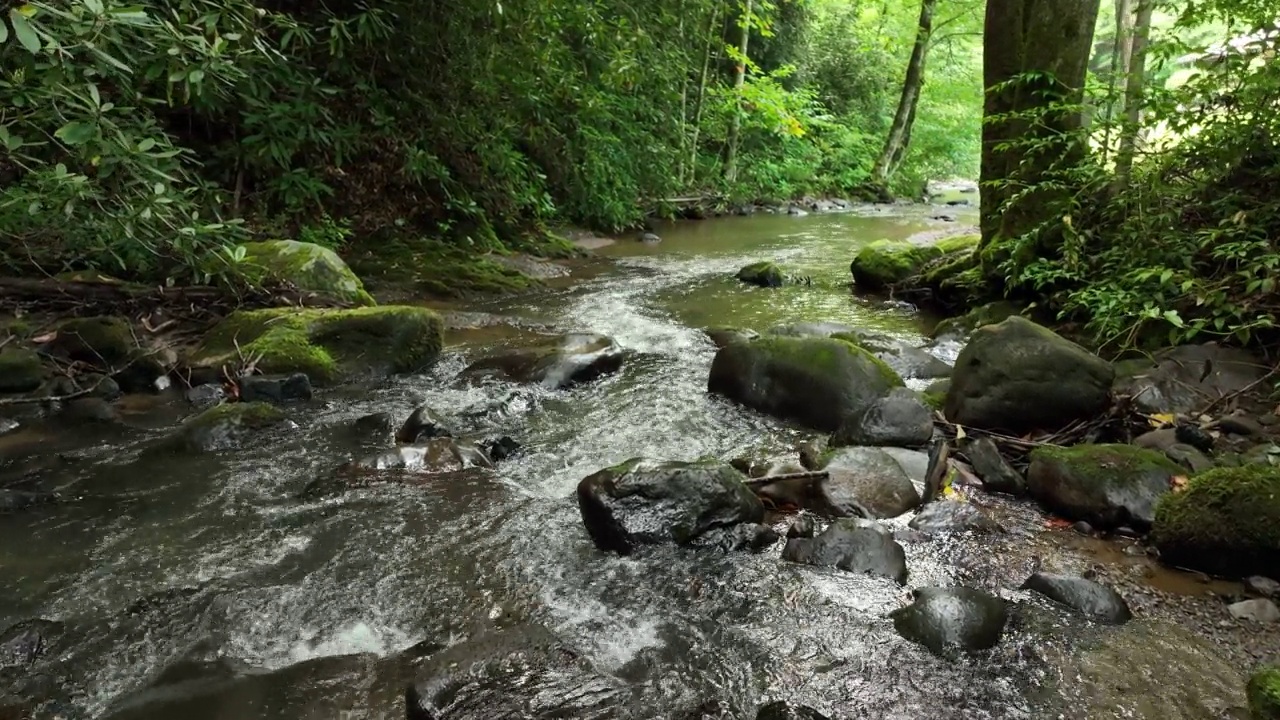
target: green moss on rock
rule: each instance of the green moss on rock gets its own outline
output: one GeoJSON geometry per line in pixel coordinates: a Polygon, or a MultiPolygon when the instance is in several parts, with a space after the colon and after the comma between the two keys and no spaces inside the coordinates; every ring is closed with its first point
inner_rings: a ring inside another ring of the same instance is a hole
{"type": "Polygon", "coordinates": [[[0,393],[19,393],[32,391],[40,387],[45,378],[45,370],[37,353],[31,349],[13,348],[0,349],[0,393]]]}
{"type": "Polygon", "coordinates": [[[736,276],[738,280],[744,283],[761,287],[775,288],[783,285],[785,277],[780,268],[774,263],[765,261],[751,264],[741,269],[736,276]]]}
{"type": "Polygon", "coordinates": [[[424,308],[408,306],[385,306],[348,309],[303,309],[281,308],[236,312],[224,320],[207,335],[190,361],[193,366],[214,366],[238,362],[240,357],[258,358],[257,367],[265,373],[305,372],[318,384],[332,382],[341,375],[373,371],[394,373],[415,372],[426,368],[438,357],[443,344],[442,323],[438,315],[424,308]]]}
{"type": "Polygon", "coordinates": [[[1157,508],[1153,532],[1153,539],[1164,560],[1170,564],[1188,567],[1219,575],[1238,577],[1256,574],[1280,578],[1280,468],[1260,465],[1247,465],[1243,467],[1216,468],[1194,476],[1183,491],[1164,497],[1157,508]]]}
{"type": "Polygon", "coordinates": [[[979,328],[1000,323],[1010,317],[1021,314],[1023,308],[1019,305],[1010,301],[997,301],[979,306],[960,316],[945,319],[938,323],[933,332],[934,338],[963,336],[979,328]]]}
{"type": "Polygon", "coordinates": [[[542,285],[541,281],[500,263],[473,247],[462,246],[427,238],[387,238],[384,242],[370,243],[356,251],[350,258],[351,266],[375,288],[391,290],[409,288],[416,294],[425,293],[432,296],[446,298],[461,298],[479,295],[495,295],[515,293],[542,285]]]}
{"type": "Polygon", "coordinates": [[[978,234],[966,234],[954,236],[941,240],[935,245],[942,253],[947,254],[966,252],[971,252],[977,249],[982,237],[978,234]]]}
{"type": "Polygon", "coordinates": [[[1253,720],[1280,720],[1280,666],[1271,665],[1262,668],[1255,672],[1249,681],[1246,690],[1249,707],[1253,720]]]}
{"type": "Polygon", "coordinates": [[[943,251],[935,246],[920,246],[898,241],[881,240],[872,243],[861,249],[852,262],[850,268],[855,284],[861,288],[872,290],[881,289],[902,281],[915,274],[928,262],[943,255],[943,251]]]}
{"type": "Polygon", "coordinates": [[[367,293],[361,280],[334,251],[316,244],[289,240],[245,243],[245,257],[235,268],[247,282],[256,285],[272,282],[288,283],[303,291],[317,294],[337,301],[363,306],[375,305],[372,297],[367,293]]]}
{"type": "Polygon", "coordinates": [[[283,423],[288,418],[281,410],[268,403],[229,403],[213,407],[188,420],[159,446],[160,450],[194,452],[210,452],[237,449],[254,440],[264,432],[283,423]]]}
{"type": "Polygon", "coordinates": [[[119,365],[127,362],[137,354],[138,348],[128,321],[118,317],[89,317],[71,319],[58,326],[56,336],[51,342],[49,349],[73,359],[100,365],[104,363],[109,366],[119,365]]]}
{"type": "Polygon", "coordinates": [[[1099,444],[1068,447],[1042,446],[1031,453],[1027,479],[1029,492],[1047,509],[1069,519],[1086,521],[1100,528],[1112,528],[1127,524],[1143,531],[1152,525],[1157,503],[1169,492],[1172,478],[1185,473],[1183,468],[1157,452],[1129,445],[1099,444]]]}

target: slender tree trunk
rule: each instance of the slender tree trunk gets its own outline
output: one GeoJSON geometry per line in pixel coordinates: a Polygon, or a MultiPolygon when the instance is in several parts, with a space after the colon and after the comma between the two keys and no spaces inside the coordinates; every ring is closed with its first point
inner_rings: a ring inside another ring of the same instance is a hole
{"type": "Polygon", "coordinates": [[[925,80],[926,63],[933,29],[933,16],[938,0],[922,0],[921,9],[915,43],[909,60],[898,106],[882,151],[872,171],[872,182],[879,186],[886,186],[891,175],[900,167],[908,149],[917,108],[925,80]]]}
{"type": "Polygon", "coordinates": [[[745,84],[746,64],[751,26],[752,0],[745,0],[742,18],[742,33],[734,80],[734,100],[735,106],[726,144],[724,166],[724,178],[730,183],[736,182],[737,173],[736,159],[742,122],[742,90],[745,84]]]}
{"type": "Polygon", "coordinates": [[[699,135],[701,122],[703,115],[705,97],[713,55],[715,31],[722,3],[716,3],[712,9],[708,25],[704,58],[697,91],[690,145],[689,186],[696,184],[699,135]]]}
{"type": "Polygon", "coordinates": [[[1106,125],[1102,144],[1103,162],[1110,156],[1112,132],[1116,115],[1123,110],[1123,100],[1119,91],[1128,75],[1128,67],[1133,47],[1133,15],[1132,0],[1115,0],[1115,10],[1116,16],[1115,31],[1108,82],[1106,125]]]}
{"type": "MultiPolygon", "coordinates": [[[[677,161],[678,184],[683,189],[687,175],[685,160],[688,156],[686,152],[686,145],[689,139],[688,126],[689,119],[688,110],[690,86],[691,82],[689,72],[684,72],[681,86],[680,107],[676,130],[679,141],[679,154],[677,161]]],[[[678,27],[678,35],[681,49],[688,49],[688,44],[685,35],[685,17],[686,5],[685,1],[681,0],[678,11],[679,18],[678,27]]]]}
{"type": "Polygon", "coordinates": [[[1125,117],[1121,133],[1116,165],[1115,190],[1122,190],[1127,186],[1138,144],[1145,86],[1145,68],[1154,0],[1138,0],[1137,14],[1132,44],[1132,52],[1125,91],[1125,117]]]}

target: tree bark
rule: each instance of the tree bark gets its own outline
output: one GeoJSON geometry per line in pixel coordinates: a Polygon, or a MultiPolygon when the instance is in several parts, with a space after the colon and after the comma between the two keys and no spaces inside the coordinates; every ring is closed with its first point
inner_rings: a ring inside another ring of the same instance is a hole
{"type": "MultiPolygon", "coordinates": [[[[981,227],[984,248],[999,238],[1022,237],[1051,218],[1055,203],[1066,191],[1044,189],[1043,181],[1056,170],[1084,158],[1085,147],[1078,136],[1082,121],[1080,106],[1100,0],[988,0],[984,34],[984,84],[986,88],[981,166],[981,227]]],[[[1001,261],[995,253],[983,255],[988,263],[1001,261]]]]}
{"type": "Polygon", "coordinates": [[[740,56],[736,63],[734,84],[735,106],[728,135],[725,153],[724,176],[729,183],[736,182],[737,170],[736,159],[741,128],[742,114],[742,102],[741,93],[745,84],[746,64],[751,26],[752,0],[745,0],[742,18],[742,34],[739,49],[740,56]]]}
{"type": "Polygon", "coordinates": [[[1154,0],[1138,0],[1137,14],[1132,44],[1132,57],[1130,61],[1125,91],[1125,118],[1121,129],[1120,144],[1117,156],[1114,190],[1123,190],[1128,184],[1136,151],[1141,128],[1140,124],[1144,96],[1146,59],[1154,0]]]}
{"type": "Polygon", "coordinates": [[[890,178],[900,167],[909,147],[911,133],[925,78],[926,63],[933,30],[933,16],[938,0],[922,0],[915,44],[909,60],[898,106],[882,151],[873,169],[871,178],[873,185],[886,186],[890,178]]]}
{"type": "Polygon", "coordinates": [[[705,97],[712,59],[716,25],[719,18],[719,13],[722,3],[717,2],[712,8],[707,31],[705,53],[697,93],[690,144],[689,186],[696,184],[698,152],[700,129],[705,103],[705,97]]]}
{"type": "Polygon", "coordinates": [[[1113,122],[1117,114],[1123,110],[1124,102],[1118,92],[1128,75],[1128,68],[1133,49],[1133,15],[1132,0],[1115,0],[1115,11],[1116,15],[1115,30],[1116,35],[1114,39],[1109,72],[1106,115],[1107,123],[1104,133],[1102,148],[1104,162],[1110,154],[1113,122]]]}

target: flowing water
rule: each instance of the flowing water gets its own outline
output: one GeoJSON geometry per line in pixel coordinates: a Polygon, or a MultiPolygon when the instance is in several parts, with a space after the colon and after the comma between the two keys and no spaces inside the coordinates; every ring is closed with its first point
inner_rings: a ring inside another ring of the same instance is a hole
{"type": "MultiPolygon", "coordinates": [[[[512,339],[509,329],[451,332],[445,358],[428,374],[334,388],[290,412],[297,426],[255,450],[193,457],[150,457],[140,451],[189,411],[177,402],[139,408],[121,428],[46,431],[38,421],[2,440],[8,470],[37,463],[36,480],[74,501],[0,518],[0,626],[35,616],[63,622],[67,639],[30,671],[51,676],[62,718],[100,717],[141,688],[206,672],[262,673],[333,656],[391,657],[422,642],[447,645],[491,628],[531,623],[550,629],[602,672],[631,682],[655,719],[711,702],[732,717],[750,718],[766,699],[795,699],[842,718],[1014,718],[1090,716],[1060,711],[1064,661],[1051,658],[1094,630],[1016,622],[998,650],[974,660],[940,660],[896,637],[887,613],[905,602],[910,590],[885,580],[783,563],[779,546],[758,555],[657,548],[626,559],[599,552],[588,540],[571,494],[581,477],[636,456],[678,460],[768,452],[787,454],[809,434],[707,395],[706,378],[715,349],[699,328],[714,325],[765,329],[781,323],[823,320],[880,330],[923,344],[924,321],[907,306],[850,294],[847,265],[858,246],[880,237],[901,238],[935,226],[919,215],[856,213],[804,217],[764,216],[665,227],[657,247],[622,240],[577,269],[580,280],[528,297],[470,304],[464,309],[514,315],[561,330],[601,332],[636,354],[618,375],[561,392],[457,377],[468,360],[512,339]],[[402,419],[422,402],[473,433],[511,434],[526,450],[491,476],[415,484],[385,483],[310,502],[298,499],[303,488],[351,457],[386,447],[350,433],[353,420],[378,411],[402,419]],[[768,258],[812,282],[771,291],[744,288],[731,278],[737,267],[768,258]]],[[[345,682],[314,681],[303,695],[327,700],[326,711],[264,691],[238,713],[213,695],[197,716],[215,718],[404,718],[401,685],[377,692],[345,682]]],[[[958,539],[907,543],[911,587],[968,581],[1018,599],[1010,584],[1029,567],[1030,557],[992,558],[996,547],[958,539]]],[[[1140,682],[1103,695],[1102,705],[1143,690],[1140,682]]]]}

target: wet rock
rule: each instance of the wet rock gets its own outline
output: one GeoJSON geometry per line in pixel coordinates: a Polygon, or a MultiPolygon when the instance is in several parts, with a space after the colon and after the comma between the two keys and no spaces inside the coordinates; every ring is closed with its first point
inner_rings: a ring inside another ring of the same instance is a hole
{"type": "Polygon", "coordinates": [[[85,396],[72,399],[65,402],[62,407],[61,418],[66,421],[73,423],[90,424],[110,424],[118,422],[119,418],[118,414],[110,402],[102,398],[85,396]]]}
{"type": "Polygon", "coordinates": [[[657,462],[641,459],[633,459],[619,465],[602,470],[582,480],[577,487],[578,504],[586,528],[593,541],[601,549],[630,555],[639,545],[671,542],[684,545],[713,529],[744,523],[759,524],[764,518],[763,504],[744,483],[742,475],[726,464],[715,462],[657,462]]]}
{"type": "Polygon", "coordinates": [[[1033,451],[1027,477],[1028,492],[1046,509],[1070,520],[1085,520],[1100,529],[1112,529],[1129,524],[1139,530],[1150,528],[1155,518],[1156,503],[1170,491],[1173,478],[1186,473],[1182,468],[1158,453],[1128,445],[1082,445],[1069,448],[1044,446],[1033,451]]]}
{"type": "Polygon", "coordinates": [[[847,340],[869,352],[882,361],[903,378],[924,380],[949,377],[953,368],[927,351],[886,335],[862,330],[854,330],[849,332],[833,334],[834,338],[847,340]]]}
{"type": "Polygon", "coordinates": [[[456,473],[475,468],[487,469],[493,467],[489,457],[479,448],[472,444],[445,437],[437,437],[418,445],[407,445],[356,460],[352,465],[353,469],[379,471],[394,470],[417,474],[439,474],[456,473]]]}
{"type": "Polygon", "coordinates": [[[807,706],[795,705],[787,702],[777,701],[761,707],[756,716],[756,720],[830,720],[828,717],[807,706]]]}
{"type": "Polygon", "coordinates": [[[1244,585],[1246,592],[1257,596],[1274,599],[1280,598],[1280,583],[1270,578],[1255,575],[1245,578],[1244,585]]]}
{"type": "Polygon", "coordinates": [[[530,278],[541,280],[548,280],[570,276],[572,271],[563,265],[552,261],[521,253],[514,253],[509,255],[489,254],[486,259],[490,262],[530,278]]]}
{"type": "Polygon", "coordinates": [[[785,275],[777,265],[771,262],[766,261],[756,263],[743,267],[736,275],[737,279],[743,283],[760,287],[771,288],[781,287],[785,281],[785,275]]]}
{"type": "Polygon", "coordinates": [[[787,214],[791,216],[800,217],[807,216],[809,213],[799,207],[793,205],[788,208],[787,214]]]}
{"type": "Polygon", "coordinates": [[[1213,574],[1234,577],[1257,575],[1280,578],[1280,469],[1263,466],[1248,466],[1241,468],[1217,468],[1193,477],[1181,492],[1166,495],[1159,503],[1152,529],[1152,539],[1164,562],[1213,574]]]}
{"type": "Polygon", "coordinates": [[[206,383],[191,387],[184,392],[184,397],[188,403],[199,409],[205,409],[220,404],[227,396],[222,384],[206,383]]]}
{"type": "Polygon", "coordinates": [[[933,338],[938,340],[947,339],[961,339],[968,335],[978,328],[996,324],[1003,321],[1012,316],[1020,315],[1023,307],[1009,301],[998,301],[977,307],[962,316],[944,319],[936,326],[932,334],[933,338]]]}
{"type": "Polygon", "coordinates": [[[1193,473],[1198,473],[1206,471],[1214,467],[1214,463],[1200,450],[1190,445],[1178,443],[1171,446],[1165,450],[1165,456],[1172,461],[1193,473]]]}
{"type": "Polygon", "coordinates": [[[510,458],[514,456],[521,450],[522,446],[509,436],[502,436],[489,440],[483,444],[483,448],[491,460],[495,462],[499,462],[510,458]]]}
{"type": "Polygon", "coordinates": [[[1007,610],[1005,601],[984,591],[961,587],[926,587],[915,590],[913,603],[891,613],[895,628],[900,635],[906,639],[924,646],[936,654],[943,655],[954,649],[972,652],[992,648],[999,642],[1007,620],[1007,610]]]}
{"type": "Polygon", "coordinates": [[[353,421],[351,425],[351,431],[358,438],[369,440],[391,439],[394,426],[394,418],[389,412],[377,412],[362,416],[353,421]]]}
{"type": "Polygon", "coordinates": [[[1026,482],[1023,476],[1006,461],[993,440],[983,437],[970,436],[962,442],[961,448],[987,491],[1017,496],[1026,495],[1026,482]]]}
{"type": "Polygon", "coordinates": [[[423,405],[414,410],[397,432],[394,439],[399,443],[411,444],[438,437],[451,437],[455,434],[442,419],[429,406],[423,405]]]}
{"type": "Polygon", "coordinates": [[[971,532],[977,534],[983,534],[1004,531],[1001,526],[972,504],[948,499],[944,499],[928,503],[909,523],[910,528],[928,533],[950,533],[971,532]]]}
{"type": "Polygon", "coordinates": [[[882,447],[881,450],[895,461],[912,482],[922,485],[926,482],[930,460],[930,454],[919,450],[891,447],[882,447]]]}
{"type": "Polygon", "coordinates": [[[1024,582],[1020,589],[1033,591],[1070,608],[1098,622],[1108,624],[1123,624],[1132,618],[1131,611],[1122,596],[1113,589],[1089,579],[1038,572],[1034,574],[1024,582]]]}
{"type": "Polygon", "coordinates": [[[1265,598],[1256,598],[1234,603],[1227,608],[1234,618],[1261,624],[1269,624],[1280,621],[1280,610],[1272,600],[1265,598]]]}
{"type": "Polygon", "coordinates": [[[873,402],[862,414],[849,417],[835,433],[831,440],[832,447],[857,446],[886,446],[919,447],[929,443],[934,429],[932,412],[921,400],[918,394],[908,388],[895,388],[890,394],[873,402]]]}
{"type": "Polygon", "coordinates": [[[739,328],[709,328],[704,331],[717,348],[723,348],[730,344],[742,342],[749,342],[759,337],[759,334],[753,331],[739,328]]]}
{"type": "Polygon", "coordinates": [[[378,375],[421,372],[436,361],[443,345],[443,323],[437,314],[425,308],[410,306],[381,306],[349,309],[275,308],[235,311],[207,333],[187,362],[193,374],[236,364],[241,356],[258,358],[256,368],[266,374],[305,373],[313,384],[324,386],[350,375],[378,375]]]}
{"type": "Polygon", "coordinates": [[[31,490],[24,490],[9,488],[0,488],[0,513],[18,512],[41,506],[53,504],[58,501],[58,496],[54,493],[31,490]]]}
{"type": "Polygon", "coordinates": [[[89,373],[74,379],[75,392],[84,392],[86,397],[97,398],[109,402],[113,401],[121,397],[123,393],[119,383],[109,376],[97,373],[89,373]]]}
{"type": "Polygon", "coordinates": [[[648,244],[657,244],[662,241],[661,237],[654,233],[650,232],[647,232],[640,235],[639,240],[640,242],[648,244]]]}
{"type": "Polygon", "coordinates": [[[894,539],[891,533],[877,522],[863,519],[846,518],[835,521],[815,538],[790,538],[781,554],[784,560],[804,564],[836,568],[850,572],[868,574],[890,578],[901,584],[906,582],[908,574],[903,548],[894,539]]]}
{"type": "Polygon", "coordinates": [[[1265,434],[1265,429],[1261,423],[1249,417],[1237,415],[1221,417],[1216,423],[1217,429],[1224,433],[1231,433],[1244,436],[1252,436],[1265,434]]]}
{"type": "Polygon", "coordinates": [[[1198,425],[1187,422],[1180,422],[1174,429],[1178,443],[1189,445],[1205,453],[1209,453],[1213,451],[1215,443],[1213,436],[1203,428],[1198,425]]]}
{"type": "Polygon", "coordinates": [[[36,390],[42,385],[46,376],[45,370],[38,354],[32,350],[13,347],[0,348],[0,393],[22,393],[36,390]]]}
{"type": "Polygon", "coordinates": [[[1077,419],[1092,416],[1108,408],[1114,371],[1110,364],[1044,327],[1016,316],[975,331],[958,358],[945,404],[946,418],[965,427],[1021,433],[1039,429],[1057,429],[1077,419]]]}
{"type": "Polygon", "coordinates": [[[815,518],[809,515],[801,514],[793,518],[787,529],[786,537],[789,539],[794,538],[813,538],[817,531],[817,524],[815,518]]]}
{"type": "Polygon", "coordinates": [[[933,246],[923,246],[897,241],[880,240],[867,245],[857,253],[851,264],[850,269],[854,281],[859,289],[872,290],[883,289],[906,279],[917,272],[928,262],[941,256],[943,251],[933,246]]]}
{"type": "Polygon", "coordinates": [[[1078,521],[1072,524],[1071,529],[1081,535],[1090,536],[1095,533],[1093,526],[1084,521],[1078,521]]]}
{"type": "Polygon", "coordinates": [[[795,338],[829,338],[838,334],[857,333],[856,329],[851,326],[837,323],[819,321],[819,322],[798,323],[778,326],[769,329],[765,334],[795,338]]]}
{"type": "Polygon", "coordinates": [[[1133,443],[1135,446],[1158,451],[1162,453],[1179,443],[1177,432],[1174,428],[1161,428],[1143,434],[1134,439],[1133,443]]]}
{"type": "Polygon", "coordinates": [[[294,401],[309,401],[312,397],[312,387],[310,379],[305,373],[294,373],[286,375],[254,375],[241,377],[238,381],[241,402],[266,402],[279,404],[294,401]]]}
{"type": "Polygon", "coordinates": [[[4,417],[0,417],[0,436],[2,436],[18,430],[21,426],[19,422],[13,419],[4,417]]]}
{"type": "Polygon", "coordinates": [[[186,421],[180,427],[161,443],[160,449],[200,453],[239,449],[260,438],[268,432],[285,424],[287,420],[285,414],[274,406],[266,403],[230,403],[213,407],[186,421]]]}
{"type": "Polygon", "coordinates": [[[19,622],[0,632],[0,669],[13,668],[20,668],[31,665],[50,650],[65,630],[62,623],[41,619],[32,619],[19,622]]]}
{"type": "Polygon", "coordinates": [[[691,545],[698,547],[709,547],[725,552],[739,551],[760,552],[774,545],[781,537],[771,526],[761,524],[743,523],[724,528],[715,528],[696,538],[691,545]]]}
{"type": "Polygon", "coordinates": [[[901,379],[883,363],[865,351],[847,342],[824,338],[798,338],[767,336],[749,343],[729,345],[718,352],[712,364],[708,385],[710,393],[724,396],[756,410],[801,423],[814,429],[831,432],[837,429],[846,417],[863,412],[873,402],[903,384],[901,379]]]}
{"type": "Polygon", "coordinates": [[[138,347],[129,324],[124,318],[102,316],[71,319],[59,325],[54,336],[46,345],[46,351],[101,368],[109,368],[126,364],[137,354],[138,347]]]}
{"type": "Polygon", "coordinates": [[[798,449],[799,459],[802,467],[807,470],[815,470],[819,468],[824,461],[823,457],[827,450],[828,441],[825,437],[819,439],[809,440],[802,443],[798,449]]]}
{"type": "Polygon", "coordinates": [[[820,483],[819,489],[824,505],[823,510],[837,516],[862,516],[865,509],[873,518],[891,518],[899,516],[917,507],[920,501],[919,493],[901,464],[881,448],[854,447],[835,450],[826,457],[820,468],[827,471],[829,476],[820,483]]]}
{"type": "Polygon", "coordinates": [[[1246,688],[1249,709],[1252,714],[1253,720],[1280,720],[1280,666],[1270,665],[1261,668],[1251,676],[1246,688]]]}
{"type": "Polygon", "coordinates": [[[334,251],[316,244],[289,240],[244,243],[246,254],[243,261],[235,266],[251,285],[285,284],[304,292],[328,299],[355,305],[373,305],[374,301],[365,290],[360,279],[334,251]]]}
{"type": "Polygon", "coordinates": [[[579,383],[585,383],[616,372],[623,366],[625,353],[610,337],[587,333],[563,335],[543,345],[513,350],[479,360],[466,369],[467,374],[494,374],[518,382],[537,383],[549,389],[563,388],[579,383]]]}
{"type": "Polygon", "coordinates": [[[1186,414],[1197,410],[1209,402],[1243,390],[1253,385],[1265,374],[1267,365],[1249,353],[1238,349],[1221,347],[1212,342],[1201,345],[1185,345],[1160,351],[1150,360],[1144,359],[1118,362],[1115,384],[1115,394],[1131,396],[1137,409],[1148,414],[1163,413],[1186,414]]]}

